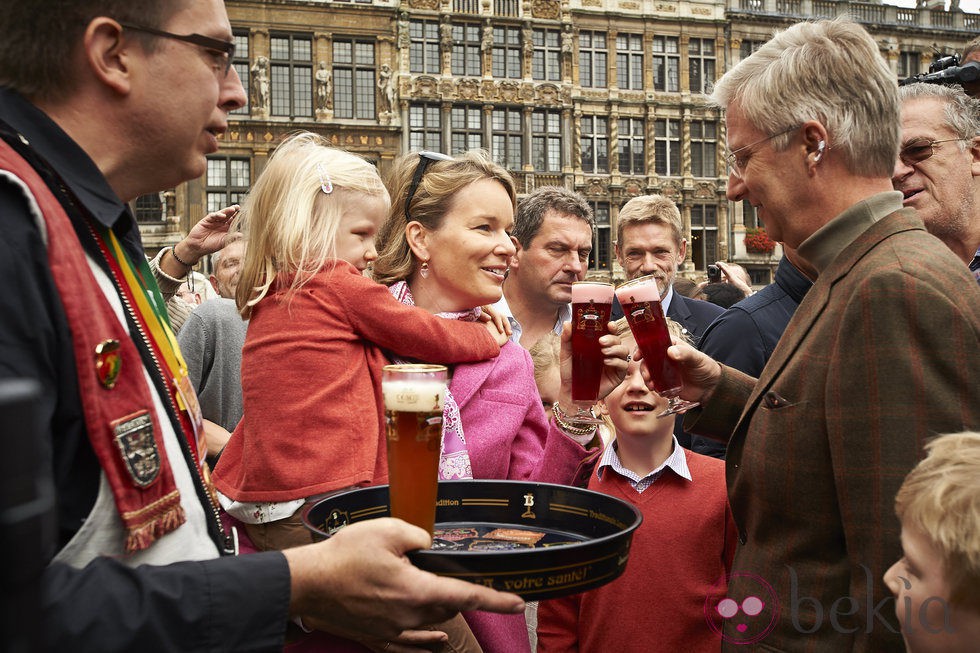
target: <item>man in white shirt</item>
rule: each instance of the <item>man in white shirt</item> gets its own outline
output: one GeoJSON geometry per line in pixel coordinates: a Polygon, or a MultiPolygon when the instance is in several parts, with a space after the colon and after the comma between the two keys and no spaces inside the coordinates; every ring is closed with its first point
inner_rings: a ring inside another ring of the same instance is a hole
{"type": "Polygon", "coordinates": [[[513,329],[512,340],[529,350],[540,338],[550,333],[560,334],[564,323],[570,320],[571,284],[585,278],[592,246],[594,223],[591,208],[581,195],[560,187],[540,187],[518,203],[513,236],[517,250],[511,261],[509,273],[503,287],[503,297],[494,307],[507,316],[513,329]]]}

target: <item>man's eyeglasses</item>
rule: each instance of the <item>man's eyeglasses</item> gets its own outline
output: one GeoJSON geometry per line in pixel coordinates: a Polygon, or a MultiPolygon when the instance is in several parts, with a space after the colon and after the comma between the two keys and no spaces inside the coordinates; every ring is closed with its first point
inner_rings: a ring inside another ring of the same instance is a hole
{"type": "Polygon", "coordinates": [[[904,164],[911,167],[932,157],[936,152],[936,145],[948,142],[973,140],[969,138],[954,138],[938,140],[932,140],[922,138],[915,139],[906,144],[899,152],[899,158],[904,164]]]}
{"type": "Polygon", "coordinates": [[[799,128],[800,124],[787,129],[731,151],[726,156],[729,166],[732,172],[736,177],[741,178],[747,164],[752,154],[752,148],[777,137],[791,132],[799,128]]]}
{"type": "Polygon", "coordinates": [[[119,23],[123,28],[148,34],[155,36],[172,39],[192,44],[203,48],[209,51],[221,60],[220,67],[223,67],[223,75],[227,76],[230,70],[231,64],[235,54],[236,46],[234,42],[220,40],[195,33],[186,35],[180,35],[148,27],[125,23],[119,23]]]}
{"type": "Polygon", "coordinates": [[[411,184],[408,191],[405,203],[405,216],[407,221],[411,221],[410,212],[410,206],[419,185],[426,171],[430,164],[436,161],[452,161],[453,157],[438,152],[426,151],[419,151],[419,162],[414,173],[411,184]]]}

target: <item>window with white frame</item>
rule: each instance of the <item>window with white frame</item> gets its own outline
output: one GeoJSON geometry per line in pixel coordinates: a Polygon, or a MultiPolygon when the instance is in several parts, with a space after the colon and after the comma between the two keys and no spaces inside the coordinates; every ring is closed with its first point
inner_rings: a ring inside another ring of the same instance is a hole
{"type": "Polygon", "coordinates": [[[689,89],[695,93],[710,93],[715,81],[715,39],[701,38],[690,38],[688,45],[689,81],[689,89]]]}
{"type": "Polygon", "coordinates": [[[717,168],[716,164],[717,154],[717,123],[713,121],[691,121],[690,126],[691,154],[691,174],[695,177],[717,177],[717,168]]]}
{"type": "Polygon", "coordinates": [[[612,252],[610,206],[609,202],[591,202],[594,218],[596,225],[593,236],[593,245],[589,257],[589,269],[599,271],[609,270],[612,258],[612,252]]]}
{"type": "Polygon", "coordinates": [[[533,29],[532,34],[532,76],[534,80],[560,81],[561,77],[560,62],[560,31],[553,29],[533,29]]]}
{"type": "Polygon", "coordinates": [[[341,39],[335,38],[333,44],[334,116],[340,118],[374,119],[376,115],[375,107],[376,89],[375,49],[373,41],[341,39]]]}
{"type": "Polygon", "coordinates": [[[561,157],[562,142],[561,125],[561,111],[545,110],[534,110],[531,118],[532,128],[532,165],[537,172],[560,172],[562,164],[561,157]]]}
{"type": "Polygon", "coordinates": [[[718,258],[718,237],[717,206],[709,204],[694,204],[691,208],[691,245],[689,249],[695,269],[700,270],[705,270],[707,265],[715,262],[718,258]]]}
{"type": "Polygon", "coordinates": [[[273,35],[270,40],[270,78],[271,112],[272,116],[301,117],[313,117],[313,105],[312,82],[313,77],[312,58],[312,38],[305,35],[273,35]]]}
{"type": "Polygon", "coordinates": [[[441,111],[439,105],[433,104],[414,104],[409,107],[409,149],[413,151],[420,150],[426,150],[442,152],[441,117],[441,111]]]}
{"type": "Polygon", "coordinates": [[[619,169],[622,174],[635,175],[645,174],[645,121],[641,118],[620,118],[618,124],[618,139],[619,169]]]}
{"type": "MultiPolygon", "coordinates": [[[[247,88],[249,83],[250,76],[249,75],[250,68],[249,59],[249,35],[247,31],[234,30],[233,37],[235,45],[235,56],[232,61],[232,65],[235,69],[240,79],[247,88]]],[[[242,115],[248,115],[250,111],[249,103],[250,99],[247,92],[245,96],[246,103],[243,106],[230,112],[231,114],[242,115]]]]}
{"type": "Polygon", "coordinates": [[[654,123],[654,132],[655,146],[654,150],[656,175],[664,176],[681,176],[680,162],[681,138],[680,121],[675,119],[657,119],[654,123]]]}
{"type": "Polygon", "coordinates": [[[679,49],[679,42],[677,37],[663,36],[654,36],[652,44],[652,55],[654,86],[655,91],[679,92],[679,68],[680,64],[679,49]]]}
{"type": "Polygon", "coordinates": [[[583,173],[609,173],[608,146],[608,118],[604,116],[581,116],[581,137],[580,141],[583,173]]]}
{"type": "Polygon", "coordinates": [[[439,36],[439,25],[437,20],[412,20],[409,24],[410,45],[409,50],[410,69],[411,73],[439,74],[441,70],[439,36]]]}
{"type": "Polygon", "coordinates": [[[481,38],[482,28],[478,23],[454,23],[451,27],[453,46],[451,56],[451,69],[453,75],[462,76],[480,76],[482,72],[481,38]]]}
{"type": "Polygon", "coordinates": [[[616,40],[617,82],[618,88],[639,90],[643,89],[643,37],[639,34],[618,34],[616,40]]]}
{"type": "Polygon", "coordinates": [[[451,107],[451,149],[450,154],[455,155],[474,149],[483,148],[482,115],[482,107],[462,105],[451,107]]]}
{"type": "Polygon", "coordinates": [[[518,27],[500,26],[493,28],[492,73],[494,78],[505,78],[518,79],[522,77],[521,64],[522,55],[521,42],[521,31],[518,27]]]}
{"type": "Polygon", "coordinates": [[[494,108],[491,115],[492,155],[494,160],[499,164],[512,171],[519,171],[522,167],[523,132],[522,125],[522,110],[518,108],[494,108]]]}
{"type": "Polygon", "coordinates": [[[607,66],[608,60],[607,37],[605,32],[582,30],[579,34],[579,82],[582,87],[607,88],[607,66]]]}
{"type": "Polygon", "coordinates": [[[206,200],[208,213],[213,212],[233,204],[242,204],[250,186],[250,162],[248,158],[230,157],[209,157],[207,161],[206,186],[206,200]]]}

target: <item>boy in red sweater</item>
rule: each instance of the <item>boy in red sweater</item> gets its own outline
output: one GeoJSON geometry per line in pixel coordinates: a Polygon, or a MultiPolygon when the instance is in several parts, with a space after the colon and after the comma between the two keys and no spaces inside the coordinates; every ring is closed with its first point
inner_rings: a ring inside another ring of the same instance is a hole
{"type": "MultiPolygon", "coordinates": [[[[643,512],[643,523],[633,536],[629,563],[620,579],[587,593],[540,602],[538,618],[538,652],[653,651],[718,652],[721,647],[721,636],[707,622],[705,607],[708,597],[724,596],[737,537],[727,501],[724,462],[680,448],[673,434],[674,419],[655,417],[667,406],[667,400],[647,389],[636,362],[631,362],[625,380],[598,405],[611,422],[617,436],[606,448],[587,487],[629,501],[643,512]]],[[[624,319],[616,324],[627,346],[635,345],[624,319]]],[[[668,320],[675,336],[680,337],[677,325],[668,320]]]]}

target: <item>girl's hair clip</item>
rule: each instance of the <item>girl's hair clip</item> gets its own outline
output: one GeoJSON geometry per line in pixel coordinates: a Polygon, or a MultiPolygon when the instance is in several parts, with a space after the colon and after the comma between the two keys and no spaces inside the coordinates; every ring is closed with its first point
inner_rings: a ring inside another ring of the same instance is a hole
{"type": "Polygon", "coordinates": [[[320,188],[324,194],[331,194],[334,189],[332,182],[330,178],[323,169],[322,164],[318,163],[316,166],[320,180],[320,188]]]}

